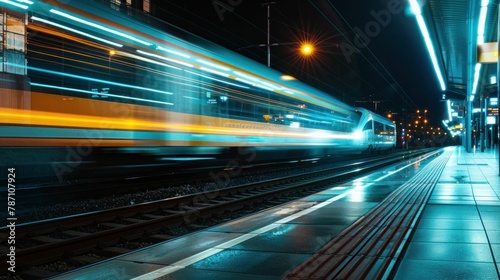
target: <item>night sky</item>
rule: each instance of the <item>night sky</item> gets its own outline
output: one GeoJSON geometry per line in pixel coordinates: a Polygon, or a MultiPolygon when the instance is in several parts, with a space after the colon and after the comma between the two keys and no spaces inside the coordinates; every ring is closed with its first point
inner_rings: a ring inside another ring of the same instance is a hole
{"type": "MultiPolygon", "coordinates": [[[[443,119],[444,105],[440,100],[442,94],[423,40],[414,17],[410,14],[407,0],[361,0],[339,1],[311,0],[276,0],[271,6],[271,44],[275,43],[279,45],[271,47],[271,67],[281,72],[292,75],[298,79],[330,94],[350,105],[364,107],[374,111],[377,105],[377,112],[384,115],[390,111],[401,114],[403,110],[414,112],[418,109],[429,111],[428,116],[432,125],[437,124],[443,119]],[[300,54],[298,42],[309,41],[315,45],[314,56],[305,57],[300,54]]],[[[267,66],[267,47],[258,45],[267,43],[267,7],[262,0],[221,0],[217,1],[171,0],[162,2],[155,14],[166,21],[211,41],[226,47],[261,63],[267,66]]]]}

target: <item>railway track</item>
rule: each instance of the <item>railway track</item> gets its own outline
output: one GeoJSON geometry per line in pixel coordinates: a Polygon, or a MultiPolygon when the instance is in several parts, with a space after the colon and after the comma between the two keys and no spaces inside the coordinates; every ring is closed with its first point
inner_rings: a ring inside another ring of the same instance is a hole
{"type": "MultiPolygon", "coordinates": [[[[16,257],[17,268],[21,276],[42,278],[51,274],[35,268],[38,266],[63,259],[77,258],[84,254],[99,252],[109,255],[118,254],[126,251],[117,249],[116,245],[121,242],[140,240],[152,240],[161,241],[172,237],[165,234],[165,229],[186,225],[195,228],[204,221],[225,215],[225,213],[238,211],[264,203],[276,204],[319,191],[341,181],[352,178],[402,160],[408,160],[409,156],[397,154],[383,160],[376,158],[327,169],[268,180],[178,197],[171,198],[106,210],[16,225],[16,242],[18,246],[16,257]]],[[[9,232],[7,228],[1,228],[0,236],[7,237],[9,232]]],[[[0,258],[2,266],[6,266],[7,256],[3,254],[0,258]]],[[[419,155],[423,152],[411,153],[412,158],[419,155]]]]}

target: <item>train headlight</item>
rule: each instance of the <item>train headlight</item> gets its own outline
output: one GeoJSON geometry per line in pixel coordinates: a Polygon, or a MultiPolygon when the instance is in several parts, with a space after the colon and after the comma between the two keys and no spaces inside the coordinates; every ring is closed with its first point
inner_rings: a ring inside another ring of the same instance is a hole
{"type": "Polygon", "coordinates": [[[363,138],[363,134],[362,131],[355,131],[353,134],[353,139],[356,140],[361,140],[363,138]]]}

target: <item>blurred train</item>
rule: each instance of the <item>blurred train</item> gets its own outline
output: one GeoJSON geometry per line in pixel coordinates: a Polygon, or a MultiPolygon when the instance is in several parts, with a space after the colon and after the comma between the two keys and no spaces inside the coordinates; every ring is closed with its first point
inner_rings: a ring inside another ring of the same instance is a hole
{"type": "Polygon", "coordinates": [[[7,167],[18,166],[25,177],[43,174],[56,177],[61,180],[83,167],[96,166],[106,167],[106,162],[126,161],[142,163],[194,158],[232,159],[243,163],[368,152],[394,148],[396,141],[395,125],[389,120],[365,109],[349,106],[325,93],[296,80],[285,79],[282,74],[251,60],[168,24],[130,16],[94,1],[13,1],[8,3],[0,2],[4,32],[7,36],[1,75],[0,124],[0,156],[2,160],[2,178],[7,167]]]}

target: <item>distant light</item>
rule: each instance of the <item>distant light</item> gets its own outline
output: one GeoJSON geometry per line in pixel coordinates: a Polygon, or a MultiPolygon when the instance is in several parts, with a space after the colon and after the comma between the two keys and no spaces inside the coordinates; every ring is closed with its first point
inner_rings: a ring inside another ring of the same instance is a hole
{"type": "Polygon", "coordinates": [[[496,75],[492,75],[490,78],[490,84],[496,84],[497,83],[497,79],[496,75]]]}

